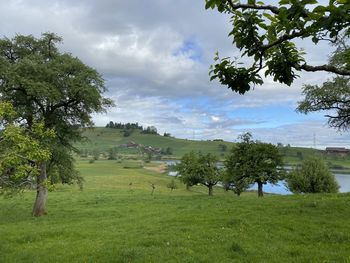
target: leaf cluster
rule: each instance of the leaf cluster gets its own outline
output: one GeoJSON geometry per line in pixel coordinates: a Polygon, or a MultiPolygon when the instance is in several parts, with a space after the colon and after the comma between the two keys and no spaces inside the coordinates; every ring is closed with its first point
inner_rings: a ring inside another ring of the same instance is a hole
{"type": "Polygon", "coordinates": [[[55,137],[55,132],[51,129],[46,129],[43,123],[33,123],[32,129],[29,132],[26,128],[15,123],[12,119],[16,114],[11,104],[7,103],[0,103],[0,119],[3,124],[3,128],[1,132],[0,149],[0,191],[4,192],[10,189],[15,190],[20,190],[35,182],[35,178],[39,175],[39,167],[41,163],[49,160],[52,156],[50,141],[55,137]]]}
{"type": "Polygon", "coordinates": [[[350,75],[350,71],[348,66],[333,65],[309,66],[304,58],[304,51],[296,47],[294,40],[299,39],[311,39],[316,45],[320,40],[336,43],[340,38],[342,34],[349,34],[350,16],[350,2],[345,0],[329,1],[329,5],[322,5],[316,0],[304,0],[300,1],[294,0],[281,0],[277,6],[267,5],[260,1],[250,0],[246,2],[235,0],[206,0],[206,9],[216,9],[222,13],[226,13],[231,15],[232,30],[229,34],[235,46],[242,52],[242,57],[246,56],[251,63],[249,67],[238,67],[236,61],[229,58],[219,59],[219,55],[215,56],[216,64],[212,66],[210,73],[212,79],[218,79],[224,85],[238,93],[243,94],[253,88],[257,84],[261,85],[263,81],[259,72],[265,72],[265,76],[271,76],[274,80],[290,86],[298,76],[297,72],[302,70],[309,71],[327,71],[342,75],[350,75]]]}

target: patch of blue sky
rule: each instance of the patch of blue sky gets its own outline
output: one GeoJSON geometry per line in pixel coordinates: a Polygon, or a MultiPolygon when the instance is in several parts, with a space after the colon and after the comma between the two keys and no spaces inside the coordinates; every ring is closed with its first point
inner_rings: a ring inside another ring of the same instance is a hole
{"type": "Polygon", "coordinates": [[[291,124],[295,123],[299,123],[306,120],[324,120],[326,121],[322,113],[314,113],[306,115],[301,113],[296,112],[294,106],[290,105],[274,105],[272,106],[268,106],[252,108],[240,108],[230,112],[226,114],[230,118],[237,118],[241,119],[254,121],[255,123],[246,124],[245,126],[253,128],[274,128],[283,125],[291,124]]]}
{"type": "Polygon", "coordinates": [[[203,54],[203,52],[198,42],[193,39],[189,39],[185,41],[184,41],[181,47],[174,52],[173,55],[176,56],[181,56],[181,55],[189,57],[191,60],[196,61],[201,61],[203,54]]]}

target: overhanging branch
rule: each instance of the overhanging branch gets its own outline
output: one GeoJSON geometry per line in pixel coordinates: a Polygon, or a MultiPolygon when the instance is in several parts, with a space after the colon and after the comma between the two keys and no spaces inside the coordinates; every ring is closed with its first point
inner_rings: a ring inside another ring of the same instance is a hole
{"type": "Polygon", "coordinates": [[[326,65],[316,66],[312,66],[305,64],[298,67],[296,68],[301,69],[309,72],[324,71],[325,71],[337,74],[338,75],[346,76],[350,76],[350,70],[340,69],[330,65],[326,65]]]}

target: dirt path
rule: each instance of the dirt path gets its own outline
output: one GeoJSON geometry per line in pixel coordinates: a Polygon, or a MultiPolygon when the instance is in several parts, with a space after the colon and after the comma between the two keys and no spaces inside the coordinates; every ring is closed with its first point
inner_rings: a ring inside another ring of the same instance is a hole
{"type": "Polygon", "coordinates": [[[144,166],[144,169],[155,172],[160,173],[165,173],[167,169],[167,165],[165,164],[160,164],[156,166],[144,166]]]}

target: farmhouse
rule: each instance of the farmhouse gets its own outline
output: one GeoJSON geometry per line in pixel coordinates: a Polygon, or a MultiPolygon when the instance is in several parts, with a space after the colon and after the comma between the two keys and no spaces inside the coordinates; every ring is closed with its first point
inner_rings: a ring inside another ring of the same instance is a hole
{"type": "Polygon", "coordinates": [[[326,149],[326,153],[330,155],[336,155],[345,156],[349,154],[350,152],[350,150],[345,148],[346,147],[327,147],[326,149]]]}

